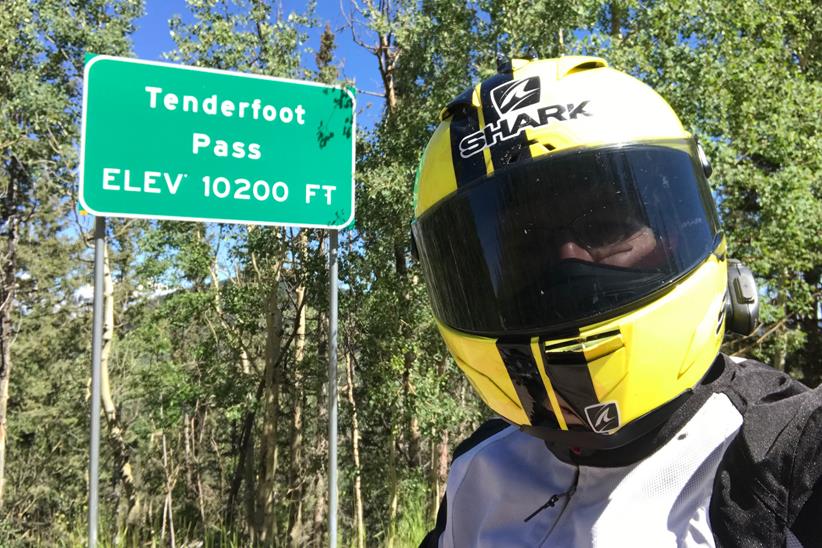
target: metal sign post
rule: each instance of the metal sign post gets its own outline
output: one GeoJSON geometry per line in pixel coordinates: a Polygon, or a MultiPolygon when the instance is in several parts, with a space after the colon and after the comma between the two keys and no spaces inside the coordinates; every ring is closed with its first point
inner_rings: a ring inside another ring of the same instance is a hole
{"type": "Polygon", "coordinates": [[[88,529],[89,547],[96,547],[97,531],[99,472],[100,422],[101,406],[101,361],[103,326],[103,299],[105,236],[105,218],[98,216],[95,220],[94,240],[95,244],[93,324],[92,345],[92,374],[90,428],[89,491],[88,510],[88,529]]]}
{"type": "Polygon", "coordinates": [[[338,275],[338,265],[337,261],[338,247],[338,230],[329,230],[329,280],[330,284],[329,301],[329,377],[328,394],[329,418],[329,547],[335,548],[337,544],[337,436],[338,432],[337,415],[337,363],[338,289],[337,285],[338,275]]]}
{"type": "Polygon", "coordinates": [[[79,201],[85,210],[95,215],[95,281],[89,503],[89,546],[96,546],[97,528],[100,419],[100,358],[102,347],[104,216],[325,228],[330,229],[329,256],[330,283],[329,340],[329,530],[331,546],[336,546],[337,478],[337,231],[354,220],[355,97],[349,89],[315,83],[116,57],[88,55],[85,64],[79,193],[79,201]]]}

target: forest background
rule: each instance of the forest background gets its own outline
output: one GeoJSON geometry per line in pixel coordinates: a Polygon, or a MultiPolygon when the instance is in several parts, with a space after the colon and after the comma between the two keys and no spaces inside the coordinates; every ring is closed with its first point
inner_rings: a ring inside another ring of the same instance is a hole
{"type": "MultiPolygon", "coordinates": [[[[762,326],[750,337],[727,339],[724,350],[762,359],[815,387],[822,376],[822,200],[820,122],[822,99],[822,5],[812,0],[565,0],[521,2],[509,0],[342,0],[345,26],[331,29],[312,4],[293,12],[261,0],[187,0],[187,13],[168,22],[175,46],[169,61],[274,76],[343,83],[335,43],[343,32],[369,55],[383,88],[358,90],[381,95],[379,111],[357,137],[357,226],[340,234],[340,545],[414,546],[432,524],[443,489],[451,449],[487,415],[445,351],[432,323],[423,280],[410,252],[411,190],[419,157],[443,106],[470,85],[494,73],[499,55],[593,54],[642,79],[661,93],[703,143],[715,167],[711,181],[732,255],[752,267],[762,289],[762,326]]],[[[327,419],[326,386],[327,234],[321,230],[110,219],[108,225],[101,518],[101,538],[106,545],[327,545],[327,419]]],[[[86,514],[91,304],[84,291],[92,278],[91,219],[78,214],[76,198],[83,52],[131,56],[134,23],[144,10],[141,0],[5,0],[0,11],[0,484],[0,546],[83,545],[86,514]]]]}

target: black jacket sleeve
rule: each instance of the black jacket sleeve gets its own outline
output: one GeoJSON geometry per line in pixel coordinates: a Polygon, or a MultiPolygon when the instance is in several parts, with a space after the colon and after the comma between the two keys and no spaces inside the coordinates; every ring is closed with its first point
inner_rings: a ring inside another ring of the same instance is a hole
{"type": "Polygon", "coordinates": [[[789,528],[792,532],[802,544],[806,548],[822,546],[822,479],[815,486],[811,495],[802,508],[797,518],[789,528]]]}
{"type": "Polygon", "coordinates": [[[788,529],[806,546],[822,546],[822,392],[822,388],[809,389],[786,374],[749,359],[734,368],[734,377],[725,392],[743,416],[743,426],[724,455],[715,479],[710,509],[710,518],[718,546],[784,546],[788,529]]]}
{"type": "MultiPolygon", "coordinates": [[[[822,407],[816,407],[799,438],[794,460],[793,483],[791,487],[792,499],[789,504],[791,516],[797,516],[788,526],[804,547],[822,546],[822,407]]],[[[812,392],[817,394],[817,403],[822,404],[818,388],[812,392]]]]}

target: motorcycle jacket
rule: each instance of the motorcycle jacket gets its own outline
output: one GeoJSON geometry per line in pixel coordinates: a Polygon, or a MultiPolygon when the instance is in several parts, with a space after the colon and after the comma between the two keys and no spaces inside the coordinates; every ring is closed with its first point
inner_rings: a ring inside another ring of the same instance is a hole
{"type": "Polygon", "coordinates": [[[435,529],[425,537],[421,546],[458,547],[488,546],[631,547],[697,546],[740,547],[822,547],[822,388],[812,390],[779,371],[752,360],[737,362],[721,354],[700,384],[664,424],[641,439],[620,449],[590,453],[546,443],[497,418],[485,423],[456,449],[435,529]]]}

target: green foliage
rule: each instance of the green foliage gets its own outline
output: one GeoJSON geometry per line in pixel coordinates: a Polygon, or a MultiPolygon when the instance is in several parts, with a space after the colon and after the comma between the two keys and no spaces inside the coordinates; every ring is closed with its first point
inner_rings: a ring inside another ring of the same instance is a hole
{"type": "Polygon", "coordinates": [[[431,527],[428,516],[426,485],[416,482],[406,482],[402,487],[402,509],[398,517],[396,528],[396,545],[402,547],[409,547],[418,546],[421,540],[431,527]]]}
{"type": "MultiPolygon", "coordinates": [[[[822,101],[822,85],[817,76],[818,30],[811,15],[820,11],[809,2],[793,3],[788,10],[779,2],[747,2],[731,4],[671,2],[630,10],[620,21],[618,35],[607,35],[609,59],[618,67],[640,76],[663,95],[703,142],[714,166],[713,183],[732,255],[751,266],[764,290],[763,316],[765,324],[753,341],[757,341],[774,323],[786,321],[770,335],[783,341],[750,346],[750,341],[739,341],[731,348],[750,351],[782,368],[789,354],[800,357],[804,337],[820,337],[819,331],[802,334],[801,320],[815,317],[822,289],[818,272],[822,259],[822,178],[822,144],[816,106],[822,101]]],[[[585,47],[602,46],[606,35],[595,36],[585,47]]]]}
{"type": "Polygon", "coordinates": [[[131,21],[141,13],[141,2],[135,0],[70,2],[57,0],[8,1],[0,12],[0,197],[3,203],[0,231],[4,242],[2,256],[16,266],[16,293],[10,302],[12,322],[12,351],[5,472],[6,492],[0,545],[36,544],[45,534],[56,540],[69,532],[83,511],[86,488],[87,405],[85,399],[90,333],[90,309],[76,295],[89,278],[88,257],[72,196],[77,158],[76,146],[79,130],[81,78],[84,52],[123,54],[128,52],[126,34],[132,30],[131,21]],[[16,247],[12,245],[15,226],[20,231],[16,247]]]}

